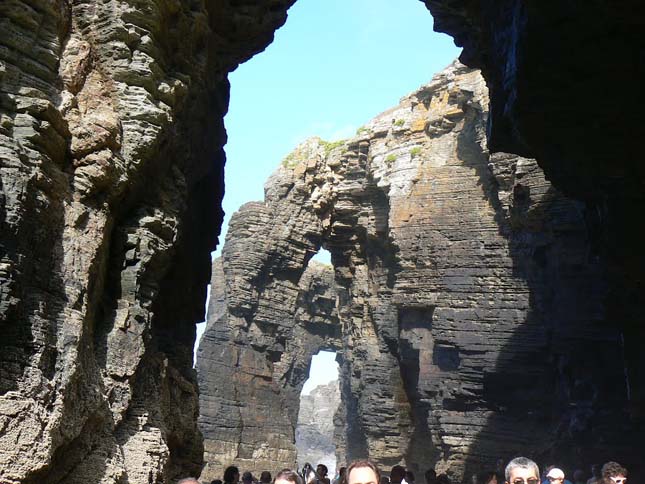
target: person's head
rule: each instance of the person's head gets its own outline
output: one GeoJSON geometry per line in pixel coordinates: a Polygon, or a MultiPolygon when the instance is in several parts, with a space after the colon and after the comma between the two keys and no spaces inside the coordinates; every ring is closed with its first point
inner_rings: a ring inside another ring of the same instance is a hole
{"type": "Polygon", "coordinates": [[[483,472],[478,474],[476,479],[477,483],[478,484],[502,484],[497,482],[497,475],[495,471],[486,471],[488,472],[483,472]]]}
{"type": "Polygon", "coordinates": [[[426,484],[434,484],[436,480],[437,474],[436,476],[436,471],[432,468],[431,468],[426,471],[424,475],[426,484]]]}
{"type": "Polygon", "coordinates": [[[322,464],[318,464],[316,468],[316,472],[321,478],[326,477],[328,473],[328,469],[326,465],[322,464]]]}
{"type": "Polygon", "coordinates": [[[186,477],[188,478],[183,478],[178,481],[178,484],[200,484],[198,480],[196,478],[192,477],[186,477]]]}
{"type": "Polygon", "coordinates": [[[585,474],[583,470],[579,469],[578,469],[574,471],[573,476],[574,482],[577,483],[584,482],[585,480],[585,474]]]}
{"type": "Polygon", "coordinates": [[[436,480],[437,484],[451,484],[451,482],[448,476],[444,473],[438,475],[436,480]]]}
{"type": "Polygon", "coordinates": [[[611,461],[604,464],[601,469],[603,484],[625,484],[627,479],[628,473],[627,469],[623,467],[616,462],[611,461]]]}
{"type": "Polygon", "coordinates": [[[212,480],[210,484],[223,484],[223,481],[220,479],[214,479],[216,480],[212,480]]]}
{"type": "Polygon", "coordinates": [[[412,471],[406,471],[405,474],[405,478],[406,482],[410,483],[414,483],[415,479],[414,475],[412,471]]]}
{"type": "Polygon", "coordinates": [[[245,471],[242,476],[242,481],[244,484],[248,484],[252,483],[255,479],[253,477],[252,473],[248,471],[245,471]]]}
{"type": "Polygon", "coordinates": [[[316,482],[318,478],[313,468],[310,463],[305,463],[302,470],[301,474],[304,484],[312,484],[316,482]]]}
{"type": "Polygon", "coordinates": [[[339,476],[340,477],[342,478],[346,476],[347,467],[343,466],[341,467],[340,467],[338,472],[339,476]]]}
{"type": "Polygon", "coordinates": [[[565,477],[565,476],[564,472],[560,469],[556,467],[552,467],[547,473],[546,477],[548,481],[552,484],[563,484],[565,477]]]}
{"type": "Polygon", "coordinates": [[[351,463],[347,470],[346,479],[347,484],[380,484],[380,472],[377,466],[369,460],[359,460],[351,463]]]}
{"type": "Polygon", "coordinates": [[[300,476],[295,472],[289,469],[283,469],[275,476],[274,484],[302,484],[302,480],[300,476]]]}
{"type": "Polygon", "coordinates": [[[400,465],[396,465],[391,469],[390,474],[390,482],[393,484],[400,484],[404,477],[406,472],[404,467],[400,465]]]}
{"type": "Polygon", "coordinates": [[[390,484],[389,478],[386,476],[381,476],[380,479],[380,484],[390,484]]]}
{"type": "Polygon", "coordinates": [[[539,484],[540,480],[539,477],[540,475],[538,465],[533,461],[525,457],[516,457],[508,463],[505,469],[505,479],[507,484],[539,484]]]}
{"type": "Polygon", "coordinates": [[[268,471],[262,471],[260,477],[260,482],[264,483],[265,484],[270,484],[272,479],[271,473],[268,471]]]}
{"type": "Polygon", "coordinates": [[[224,472],[223,479],[225,483],[235,483],[239,481],[239,471],[237,467],[233,466],[230,466],[226,468],[224,472]]]}

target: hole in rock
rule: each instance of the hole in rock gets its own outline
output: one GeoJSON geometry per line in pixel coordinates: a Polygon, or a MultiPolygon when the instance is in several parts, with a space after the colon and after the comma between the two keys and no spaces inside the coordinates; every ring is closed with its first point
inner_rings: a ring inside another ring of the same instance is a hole
{"type": "Polygon", "coordinates": [[[327,250],[323,248],[320,248],[318,252],[313,256],[313,260],[317,261],[318,262],[327,264],[331,264],[331,253],[327,250]]]}
{"type": "MultiPolygon", "coordinates": [[[[215,259],[224,251],[225,260],[212,266],[231,272],[219,278],[227,283],[217,284],[214,277],[206,330],[199,349],[200,423],[205,448],[202,481],[222,478],[223,469],[232,464],[258,475],[262,470],[293,466],[295,450],[298,465],[325,463],[332,480],[336,471],[336,440],[343,465],[366,449],[366,439],[356,417],[356,401],[345,428],[335,429],[342,436],[335,438],[333,418],[340,401],[338,370],[334,352],[322,351],[313,360],[302,394],[294,449],[293,429],[296,412],[291,390],[301,384],[310,350],[341,348],[343,337],[336,306],[343,296],[327,286],[335,280],[329,270],[319,278],[311,267],[299,267],[302,246],[289,255],[287,242],[297,238],[299,208],[283,204],[275,211],[286,210],[294,219],[264,228],[243,224],[244,214],[240,207],[251,201],[262,202],[265,197],[282,198],[287,184],[266,183],[270,176],[283,177],[289,156],[300,143],[313,136],[331,143],[358,136],[373,117],[397,105],[401,97],[416,90],[460,55],[451,38],[432,32],[432,19],[422,2],[299,0],[289,10],[288,22],[276,32],[275,39],[264,51],[229,74],[231,87],[229,108],[225,120],[228,139],[226,146],[225,195],[222,205],[225,214],[215,259]],[[327,431],[312,446],[317,453],[309,454],[301,437],[321,425],[327,431]],[[229,222],[237,211],[237,229],[257,229],[245,244],[239,243],[243,236],[229,233],[229,222]],[[320,392],[327,410],[317,409],[315,418],[305,418],[309,402],[320,392]],[[257,287],[248,287],[252,301],[241,300],[234,281],[253,280],[257,287]],[[256,253],[244,267],[247,274],[241,279],[234,272],[247,255],[256,253]],[[291,285],[301,283],[295,304],[291,285]],[[301,338],[311,341],[304,349],[301,338]]],[[[312,260],[331,265],[331,254],[323,248],[312,260]]],[[[306,244],[307,251],[320,242],[322,234],[316,234],[306,244]]],[[[342,250],[329,244],[336,257],[342,250]]]]}
{"type": "Polygon", "coordinates": [[[312,357],[308,380],[304,384],[300,397],[300,407],[296,432],[297,463],[299,469],[306,463],[310,463],[314,468],[319,464],[324,464],[328,469],[328,478],[333,479],[336,472],[336,455],[334,421],[334,416],[340,404],[339,373],[339,366],[335,359],[337,353],[329,351],[321,351],[312,357]]]}

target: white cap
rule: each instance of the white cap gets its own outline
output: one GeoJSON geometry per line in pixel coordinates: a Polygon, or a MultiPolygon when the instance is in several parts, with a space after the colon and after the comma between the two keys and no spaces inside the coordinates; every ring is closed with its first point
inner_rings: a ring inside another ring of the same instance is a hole
{"type": "Polygon", "coordinates": [[[564,479],[565,475],[563,471],[561,469],[557,468],[553,468],[548,472],[547,477],[558,479],[559,478],[560,478],[564,479]]]}

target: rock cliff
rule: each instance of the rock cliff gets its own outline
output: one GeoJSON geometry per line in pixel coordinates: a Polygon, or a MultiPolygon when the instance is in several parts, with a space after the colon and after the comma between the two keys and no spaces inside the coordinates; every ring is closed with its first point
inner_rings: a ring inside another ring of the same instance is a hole
{"type": "MultiPolygon", "coordinates": [[[[207,367],[209,379],[231,382],[225,389],[212,383],[206,391],[227,423],[214,430],[202,426],[207,445],[228,445],[215,459],[218,466],[250,457],[238,449],[247,442],[246,427],[257,428],[270,413],[286,410],[280,447],[274,446],[274,460],[289,466],[292,454],[283,453],[297,414],[297,399],[311,354],[318,350],[309,341],[292,338],[295,333],[310,335],[292,315],[303,311],[301,293],[309,284],[303,273],[310,257],[322,246],[331,251],[337,295],[338,326],[333,343],[319,338],[315,344],[337,347],[340,359],[342,406],[337,421],[342,427],[342,461],[368,456],[386,467],[402,462],[419,472],[431,465],[459,479],[502,458],[522,453],[571,465],[605,458],[605,452],[636,459],[623,440],[635,436],[623,411],[629,397],[622,357],[624,349],[619,330],[607,322],[605,265],[593,254],[583,204],[566,198],[548,182],[534,160],[502,153],[491,154],[486,150],[487,89],[479,73],[456,63],[435,77],[433,81],[360,128],[355,138],[337,144],[311,138],[287,157],[265,185],[265,203],[248,203],[234,215],[223,251],[222,263],[227,303],[224,316],[210,326],[200,351],[215,353],[228,364],[207,367]],[[236,393],[263,395],[268,384],[280,398],[254,405],[252,398],[237,398],[236,393]],[[300,358],[296,380],[283,368],[300,358]],[[233,453],[228,441],[239,445],[233,453]]],[[[312,313],[307,297],[305,314],[312,313]]]]}
{"type": "Polygon", "coordinates": [[[326,384],[315,387],[309,394],[301,396],[295,438],[297,454],[298,469],[308,462],[314,466],[321,463],[328,467],[329,474],[333,479],[336,469],[336,454],[334,417],[340,403],[340,393],[337,379],[326,384]]]}
{"type": "MultiPolygon", "coordinates": [[[[643,425],[645,359],[642,355],[643,234],[637,223],[644,210],[640,156],[642,97],[635,96],[643,82],[643,4],[637,1],[553,2],[425,0],[435,16],[437,29],[451,33],[464,48],[463,62],[482,69],[491,90],[489,129],[491,148],[536,157],[557,190],[550,186],[532,161],[482,151],[484,108],[477,116],[476,145],[458,143],[457,154],[439,150],[446,160],[466,160],[464,153],[477,153],[478,163],[462,165],[482,174],[481,184],[469,184],[441,201],[422,196],[427,184],[440,187],[443,180],[399,184],[397,176],[415,147],[389,151],[386,143],[412,130],[405,122],[349,143],[326,170],[332,180],[309,176],[319,228],[294,239],[305,260],[318,244],[335,245],[334,260],[346,333],[342,345],[353,354],[343,386],[348,431],[342,445],[351,456],[371,451],[392,461],[407,437],[389,438],[396,427],[424,444],[435,438],[429,462],[452,454],[459,429],[472,430],[470,418],[479,411],[483,449],[473,451],[474,459],[486,460],[500,434],[487,428],[507,428],[506,441],[527,433],[498,418],[510,400],[531,392],[515,391],[490,368],[523,369],[513,358],[546,361],[544,369],[527,377],[544,376],[550,382],[538,393],[560,395],[547,406],[528,401],[529,413],[552,438],[573,453],[579,439],[618,449],[610,455],[588,450],[600,460],[624,453],[617,441],[627,418],[634,433],[643,425]],[[465,231],[471,222],[458,199],[478,190],[492,201],[493,222],[479,246],[442,229],[416,239],[406,227],[427,225],[433,219],[456,218],[465,231]],[[441,311],[442,298],[404,295],[398,274],[409,267],[423,282],[440,280],[437,295],[464,287],[463,303],[454,318],[441,311]],[[470,321],[484,321],[487,345],[516,348],[505,361],[496,348],[476,357],[451,325],[472,310],[470,321]],[[506,293],[485,300],[501,319],[472,308],[476,286],[513,274],[506,293]],[[445,387],[414,391],[417,352],[439,379],[452,382],[445,387]],[[448,257],[475,248],[489,264],[447,269],[448,257]],[[438,335],[436,353],[418,350],[429,335],[415,327],[431,319],[438,335]],[[406,193],[419,185],[408,212],[394,196],[400,188],[406,193]],[[443,396],[456,414],[431,413],[443,396]],[[383,407],[364,396],[362,384],[382,397],[383,407]],[[507,249],[509,259],[487,258],[494,247],[507,249]],[[402,307],[400,344],[392,308],[402,307]],[[557,189],[584,201],[584,206],[563,200],[557,189]],[[529,324],[512,336],[527,310],[529,324]],[[525,280],[527,291],[514,290],[515,279],[525,280]],[[583,299],[574,312],[567,302],[578,296],[583,299]],[[385,373],[401,363],[403,377],[385,373]],[[533,351],[540,338],[546,342],[537,356],[533,351]],[[465,415],[463,394],[473,404],[465,415]],[[481,399],[481,386],[495,391],[481,399]],[[582,216],[591,239],[583,235],[582,216]],[[384,373],[391,380],[377,386],[384,373]]],[[[165,482],[201,467],[201,442],[195,425],[197,390],[190,359],[195,322],[201,320],[209,258],[219,224],[225,135],[222,123],[228,96],[227,72],[269,44],[293,0],[132,1],[12,0],[0,3],[0,465],[2,482],[165,482]]],[[[467,124],[457,110],[423,121],[430,126],[416,133],[439,138],[467,124]]],[[[261,262],[293,285],[303,263],[274,256],[261,262]]],[[[257,309],[234,298],[237,313],[250,320],[257,309]]],[[[627,454],[642,440],[625,432],[621,441],[627,454]]],[[[479,113],[476,103],[467,102],[466,113],[479,113]]],[[[292,191],[288,181],[276,194],[292,191]]],[[[511,382],[527,380],[513,373],[511,382]]],[[[259,279],[276,275],[269,269],[259,279]]]]}
{"type": "Polygon", "coordinates": [[[491,103],[488,131],[489,149],[516,153],[536,158],[546,175],[559,190],[584,202],[594,250],[604,261],[607,269],[607,321],[621,332],[625,341],[623,354],[630,391],[628,407],[634,427],[643,427],[645,415],[645,359],[642,355],[642,342],[645,338],[645,327],[641,322],[645,264],[645,231],[634,223],[645,210],[645,170],[642,161],[642,143],[645,127],[640,114],[645,107],[645,100],[640,96],[629,102],[622,102],[624,93],[638,92],[645,82],[645,39],[642,34],[645,24],[645,5],[638,0],[579,2],[527,2],[520,0],[486,0],[477,2],[462,0],[424,0],[435,19],[435,29],[452,35],[463,48],[462,61],[469,66],[481,69],[490,89],[491,103]]]}
{"type": "Polygon", "coordinates": [[[222,301],[226,303],[209,316],[207,326],[199,346],[197,363],[200,392],[200,429],[206,437],[204,444],[206,465],[201,477],[207,481],[222,477],[224,469],[232,463],[257,475],[265,469],[274,473],[285,467],[293,467],[296,460],[295,431],[298,417],[300,392],[308,376],[312,356],[322,349],[340,348],[340,325],[336,309],[337,293],[331,266],[311,261],[301,277],[296,277],[289,267],[299,250],[289,250],[283,238],[274,236],[278,232],[295,235],[304,225],[288,226],[290,212],[285,210],[272,213],[264,204],[250,203],[234,216],[229,229],[232,233],[222,261],[216,260],[213,265],[211,301],[222,301]],[[284,225],[271,223],[274,215],[282,215],[284,225]],[[269,272],[263,272],[267,259],[275,263],[269,272]]]}
{"type": "Polygon", "coordinates": [[[203,445],[197,428],[198,396],[191,355],[196,323],[202,319],[206,285],[221,214],[225,134],[222,121],[228,102],[227,72],[270,43],[274,30],[285,21],[289,0],[254,6],[228,2],[133,1],[99,2],[52,0],[13,0],[0,3],[0,479],[4,483],[163,482],[201,470],[203,445]]]}

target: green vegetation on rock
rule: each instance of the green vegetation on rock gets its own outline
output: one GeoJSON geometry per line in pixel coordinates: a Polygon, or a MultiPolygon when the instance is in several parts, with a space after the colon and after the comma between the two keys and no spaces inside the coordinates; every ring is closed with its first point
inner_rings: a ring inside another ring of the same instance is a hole
{"type": "Polygon", "coordinates": [[[403,119],[397,119],[394,123],[394,125],[398,127],[402,127],[405,123],[405,120],[403,119]]]}
{"type": "Polygon", "coordinates": [[[342,140],[331,142],[329,142],[322,140],[319,142],[324,149],[325,151],[325,156],[328,156],[332,150],[341,146],[345,144],[346,140],[342,140]]]}
{"type": "Polygon", "coordinates": [[[291,169],[298,165],[300,161],[297,156],[295,151],[286,156],[282,161],[281,163],[283,167],[291,169]]]}

